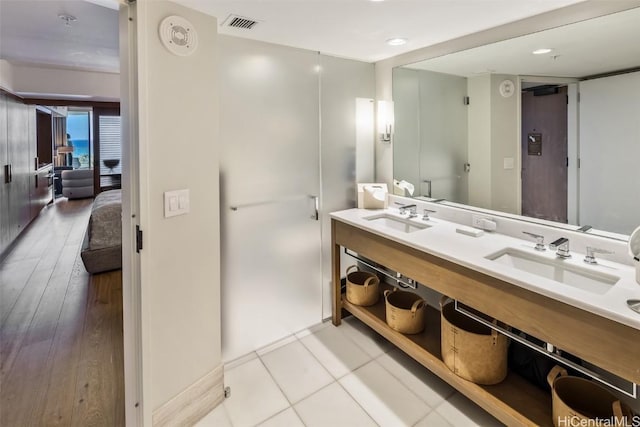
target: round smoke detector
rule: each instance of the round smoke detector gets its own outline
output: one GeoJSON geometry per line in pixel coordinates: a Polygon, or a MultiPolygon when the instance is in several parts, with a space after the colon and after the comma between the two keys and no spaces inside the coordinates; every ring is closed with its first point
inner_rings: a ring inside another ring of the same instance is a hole
{"type": "Polygon", "coordinates": [[[179,16],[169,16],[160,23],[159,32],[160,39],[167,50],[176,55],[181,56],[187,56],[192,54],[196,50],[198,43],[197,33],[191,23],[187,20],[179,16]]]}

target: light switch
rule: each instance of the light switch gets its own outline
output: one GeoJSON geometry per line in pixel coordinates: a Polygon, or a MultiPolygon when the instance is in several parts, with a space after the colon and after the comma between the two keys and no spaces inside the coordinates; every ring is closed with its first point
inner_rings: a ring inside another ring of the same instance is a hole
{"type": "Polygon", "coordinates": [[[169,212],[174,212],[178,210],[178,199],[176,196],[172,196],[170,197],[169,198],[169,212]]]}
{"type": "Polygon", "coordinates": [[[164,214],[165,218],[186,214],[190,212],[189,189],[180,190],[170,191],[164,193],[164,214]]]}
{"type": "Polygon", "coordinates": [[[182,195],[179,196],[179,201],[178,205],[179,209],[184,210],[186,209],[188,212],[189,207],[189,203],[188,196],[182,195]]]}
{"type": "Polygon", "coordinates": [[[514,169],[514,158],[510,157],[505,157],[503,160],[503,167],[505,170],[508,169],[514,169]]]}

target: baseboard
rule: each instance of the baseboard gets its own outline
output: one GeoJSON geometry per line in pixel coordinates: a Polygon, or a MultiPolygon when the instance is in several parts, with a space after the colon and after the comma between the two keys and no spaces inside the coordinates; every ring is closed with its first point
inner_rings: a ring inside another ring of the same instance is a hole
{"type": "Polygon", "coordinates": [[[165,403],[153,412],[152,417],[152,424],[154,427],[183,425],[193,425],[209,413],[220,403],[224,400],[223,366],[222,364],[205,376],[165,403]]]}

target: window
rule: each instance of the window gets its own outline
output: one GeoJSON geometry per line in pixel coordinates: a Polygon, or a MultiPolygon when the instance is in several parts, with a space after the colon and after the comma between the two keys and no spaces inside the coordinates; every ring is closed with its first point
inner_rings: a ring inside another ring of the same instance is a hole
{"type": "Polygon", "coordinates": [[[79,111],[69,110],[66,121],[67,137],[67,145],[72,146],[74,150],[67,155],[67,159],[66,164],[76,169],[81,168],[91,168],[93,161],[90,132],[90,111],[79,111]]]}
{"type": "Polygon", "coordinates": [[[94,133],[96,141],[96,157],[95,166],[99,171],[99,186],[101,190],[120,188],[121,184],[122,162],[121,127],[121,118],[118,111],[114,109],[104,109],[94,108],[94,133]]]}

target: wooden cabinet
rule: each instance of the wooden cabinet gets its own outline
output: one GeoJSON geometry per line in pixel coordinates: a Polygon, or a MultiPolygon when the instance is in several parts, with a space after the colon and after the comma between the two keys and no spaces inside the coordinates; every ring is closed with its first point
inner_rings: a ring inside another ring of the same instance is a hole
{"type": "Polygon", "coordinates": [[[9,237],[9,215],[8,184],[6,181],[9,179],[8,174],[8,168],[9,162],[8,158],[7,121],[7,97],[4,93],[0,92],[0,256],[11,241],[9,237]]]}
{"type": "Polygon", "coordinates": [[[399,348],[489,412],[502,422],[510,426],[523,425],[529,426],[552,425],[551,396],[511,372],[503,383],[491,386],[481,386],[459,378],[445,366],[440,353],[440,317],[436,309],[428,309],[427,327],[424,333],[415,335],[403,335],[389,328],[385,321],[384,301],[372,307],[361,307],[349,303],[341,293],[340,260],[341,248],[345,247],[370,260],[414,279],[439,292],[545,341],[556,344],[565,350],[630,382],[640,383],[640,367],[637,362],[640,351],[640,331],[589,312],[541,295],[443,259],[333,219],[332,224],[332,279],[334,284],[333,303],[333,324],[340,325],[342,310],[346,310],[385,337],[399,348]]]}
{"type": "Polygon", "coordinates": [[[39,175],[45,171],[39,171],[36,162],[36,115],[35,106],[25,104],[18,98],[3,92],[0,92],[0,202],[0,256],[40,211],[45,196],[42,192],[40,186],[43,180],[39,175]]]}

